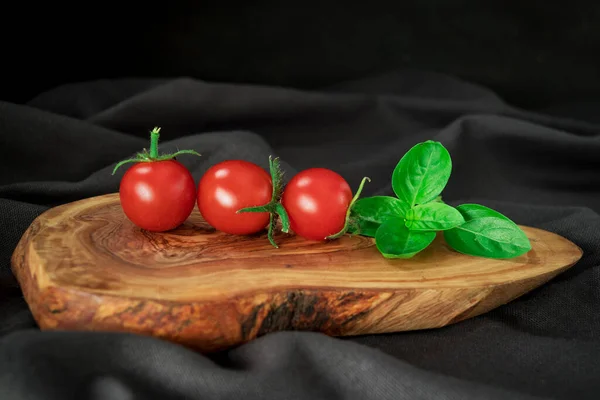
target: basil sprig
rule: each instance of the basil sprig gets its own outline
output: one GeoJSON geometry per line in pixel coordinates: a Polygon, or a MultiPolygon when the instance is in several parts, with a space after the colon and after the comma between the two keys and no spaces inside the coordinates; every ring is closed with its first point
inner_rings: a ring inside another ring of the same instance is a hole
{"type": "Polygon", "coordinates": [[[377,248],[385,258],[410,258],[427,248],[434,240],[437,232],[443,232],[444,239],[451,248],[463,254],[491,258],[512,258],[527,253],[532,247],[525,233],[512,221],[500,213],[485,206],[474,204],[465,204],[455,207],[450,206],[442,201],[441,195],[449,180],[452,169],[452,162],[449,152],[440,142],[426,141],[411,148],[399,161],[392,174],[392,188],[396,196],[375,196],[358,199],[353,205],[350,214],[352,221],[351,232],[375,238],[377,248]]]}
{"type": "Polygon", "coordinates": [[[483,257],[500,258],[512,258],[528,252],[531,248],[530,241],[524,232],[511,220],[496,211],[477,204],[464,204],[456,207],[465,219],[464,223],[450,230],[444,232],[444,237],[449,246],[462,253],[483,257]]]}

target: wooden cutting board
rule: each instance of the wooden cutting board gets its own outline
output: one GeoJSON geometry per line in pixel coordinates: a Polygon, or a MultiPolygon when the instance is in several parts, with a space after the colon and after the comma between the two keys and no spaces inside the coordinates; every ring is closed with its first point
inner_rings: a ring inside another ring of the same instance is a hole
{"type": "Polygon", "coordinates": [[[348,236],[326,243],[311,242],[285,233],[276,236],[280,249],[272,248],[265,235],[251,237],[233,236],[212,230],[196,211],[182,227],[169,233],[148,233],[134,226],[123,214],[117,194],[109,194],[56,207],[39,216],[25,232],[12,257],[12,267],[35,319],[42,330],[115,331],[151,335],[207,352],[229,348],[270,332],[285,330],[311,330],[334,336],[372,334],[441,327],[479,315],[508,302],[541,285],[576,263],[582,256],[581,249],[563,237],[538,229],[523,227],[532,243],[532,250],[526,255],[511,260],[494,260],[463,255],[449,249],[440,235],[430,247],[410,260],[387,260],[379,254],[371,238],[348,236]]]}

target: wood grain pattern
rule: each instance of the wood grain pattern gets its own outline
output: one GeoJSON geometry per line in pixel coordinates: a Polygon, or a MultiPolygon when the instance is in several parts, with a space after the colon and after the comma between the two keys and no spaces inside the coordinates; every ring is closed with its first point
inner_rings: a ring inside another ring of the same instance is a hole
{"type": "Polygon", "coordinates": [[[534,248],[526,255],[510,260],[493,260],[462,255],[449,249],[440,235],[428,249],[410,260],[386,260],[377,251],[371,238],[348,236],[326,243],[311,242],[291,235],[279,234],[280,249],[273,249],[264,235],[243,237],[224,234],[211,229],[196,211],[182,227],[163,234],[144,232],[129,222],[122,212],[117,193],[83,200],[51,209],[36,219],[25,233],[13,254],[12,267],[33,315],[42,330],[56,329],[130,332],[158,337],[206,352],[220,350],[243,343],[270,332],[282,330],[312,330],[335,336],[370,334],[441,327],[481,314],[512,300],[543,284],[578,261],[583,254],[580,248],[557,234],[523,226],[534,248]]]}

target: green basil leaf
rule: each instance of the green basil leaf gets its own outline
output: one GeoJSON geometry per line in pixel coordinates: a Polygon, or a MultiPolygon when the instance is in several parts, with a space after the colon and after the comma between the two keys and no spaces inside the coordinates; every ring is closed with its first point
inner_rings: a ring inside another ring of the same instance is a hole
{"type": "Polygon", "coordinates": [[[429,141],[418,144],[411,148],[402,158],[394,169],[392,177],[392,187],[397,197],[405,203],[408,209],[413,207],[418,204],[423,204],[435,200],[441,193],[445,187],[451,174],[452,167],[452,163],[450,155],[446,148],[439,142],[429,141]]]}
{"type": "Polygon", "coordinates": [[[465,219],[459,211],[453,207],[444,203],[432,202],[413,207],[406,213],[406,227],[413,231],[438,231],[452,229],[464,223],[465,219]]]}
{"type": "Polygon", "coordinates": [[[381,224],[370,221],[363,220],[359,218],[353,220],[348,229],[348,233],[353,234],[358,234],[363,236],[372,237],[374,238],[376,236],[376,232],[380,225],[381,224]]]}
{"type": "Polygon", "coordinates": [[[389,196],[374,196],[358,199],[353,205],[351,211],[351,219],[354,225],[351,233],[356,233],[364,236],[375,237],[376,232],[380,225],[387,219],[393,217],[403,217],[405,212],[404,205],[399,199],[389,196]]]}
{"type": "Polygon", "coordinates": [[[434,200],[431,201],[434,202],[444,203],[444,202],[441,195],[437,196],[434,200]]]}
{"type": "Polygon", "coordinates": [[[486,217],[494,217],[507,220],[507,221],[512,222],[510,219],[497,211],[479,204],[461,204],[455,208],[461,213],[466,222],[474,219],[486,217]]]}
{"type": "Polygon", "coordinates": [[[356,200],[350,213],[350,217],[354,223],[354,227],[353,232],[365,236],[375,237],[375,233],[381,224],[387,219],[393,217],[403,217],[405,211],[403,203],[395,197],[387,196],[371,196],[356,200]]]}
{"type": "Polygon", "coordinates": [[[489,258],[510,258],[517,257],[526,253],[531,250],[531,244],[525,233],[513,222],[504,218],[492,216],[472,219],[457,227],[450,230],[444,231],[444,237],[448,245],[458,252],[470,255],[489,258]]]}
{"type": "Polygon", "coordinates": [[[376,242],[376,247],[385,258],[410,258],[423,250],[432,243],[436,236],[436,232],[417,232],[411,231],[405,226],[403,218],[397,217],[393,217],[385,220],[377,230],[375,238],[376,242]]]}
{"type": "Polygon", "coordinates": [[[359,199],[352,205],[351,215],[359,218],[362,220],[373,222],[379,224],[390,217],[404,217],[404,204],[397,198],[389,196],[373,196],[359,199]]]}

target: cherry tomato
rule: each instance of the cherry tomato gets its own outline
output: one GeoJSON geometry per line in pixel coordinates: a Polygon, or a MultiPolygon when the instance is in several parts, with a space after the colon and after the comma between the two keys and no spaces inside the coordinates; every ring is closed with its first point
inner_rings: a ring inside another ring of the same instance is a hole
{"type": "Polygon", "coordinates": [[[197,202],[199,210],[203,217],[211,226],[220,231],[231,234],[246,235],[256,233],[262,230],[268,225],[270,216],[269,212],[247,212],[236,214],[242,208],[266,205],[271,201],[272,193],[272,185],[271,176],[261,167],[253,163],[242,160],[227,160],[212,166],[203,176],[198,184],[197,202]]]}
{"type": "Polygon", "coordinates": [[[145,230],[159,232],[167,231],[175,228],[182,224],[189,216],[194,208],[196,196],[196,188],[194,180],[187,168],[177,161],[171,159],[169,160],[142,162],[137,163],[127,170],[120,183],[120,198],[123,211],[132,222],[145,230]]]}
{"type": "Polygon", "coordinates": [[[343,177],[331,170],[323,168],[312,168],[300,172],[292,178],[285,188],[281,201],[289,216],[291,229],[298,235],[307,239],[320,241],[342,230],[345,224],[347,211],[353,196],[350,186],[343,177]]]}

